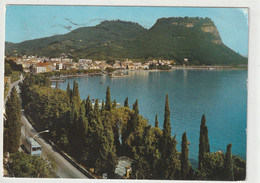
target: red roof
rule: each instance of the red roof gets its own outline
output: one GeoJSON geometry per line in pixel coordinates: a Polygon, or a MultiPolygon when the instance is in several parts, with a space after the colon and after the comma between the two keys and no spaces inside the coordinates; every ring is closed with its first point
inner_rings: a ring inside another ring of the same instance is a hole
{"type": "Polygon", "coordinates": [[[51,63],[38,63],[37,66],[42,67],[44,67],[52,65],[51,63]]]}

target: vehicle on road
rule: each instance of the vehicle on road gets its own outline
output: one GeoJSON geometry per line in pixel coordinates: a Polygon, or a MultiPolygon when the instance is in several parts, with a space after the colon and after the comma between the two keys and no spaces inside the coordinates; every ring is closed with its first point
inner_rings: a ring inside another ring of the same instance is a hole
{"type": "Polygon", "coordinates": [[[26,141],[24,145],[27,152],[32,155],[41,156],[42,151],[41,146],[40,144],[31,137],[26,137],[26,141]]]}

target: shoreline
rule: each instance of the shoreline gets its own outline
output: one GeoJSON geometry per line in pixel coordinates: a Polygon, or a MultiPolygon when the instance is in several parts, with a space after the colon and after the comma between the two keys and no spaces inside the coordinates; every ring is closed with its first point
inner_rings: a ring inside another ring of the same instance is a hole
{"type": "Polygon", "coordinates": [[[170,69],[172,70],[181,69],[193,69],[208,70],[247,70],[248,68],[248,66],[220,66],[222,65],[218,66],[207,66],[202,65],[198,66],[174,66],[170,69]]]}
{"type": "MultiPolygon", "coordinates": [[[[246,70],[249,68],[246,66],[173,66],[171,69],[167,70],[152,69],[154,70],[135,69],[131,70],[121,69],[115,71],[124,72],[134,72],[138,71],[155,72],[161,72],[161,71],[165,72],[169,72],[175,70],[208,70],[212,71],[223,70],[246,70]]],[[[81,73],[64,75],[60,75],[60,79],[84,77],[92,76],[90,77],[96,76],[100,76],[109,75],[110,73],[97,72],[95,73],[81,73]]],[[[111,78],[121,78],[121,77],[125,78],[126,76],[129,77],[130,75],[121,75],[118,77],[116,76],[111,78]]],[[[60,80],[57,78],[53,77],[52,80],[60,80]]]]}

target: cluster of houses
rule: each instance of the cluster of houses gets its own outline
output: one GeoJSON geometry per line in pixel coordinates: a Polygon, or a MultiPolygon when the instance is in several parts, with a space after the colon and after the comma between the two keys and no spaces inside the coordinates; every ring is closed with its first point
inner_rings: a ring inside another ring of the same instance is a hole
{"type": "Polygon", "coordinates": [[[52,58],[28,56],[25,56],[21,57],[10,57],[7,59],[11,59],[14,61],[18,64],[20,64],[23,66],[24,72],[39,73],[55,71],[66,70],[80,70],[97,69],[104,70],[109,67],[110,68],[118,69],[118,70],[122,69],[135,70],[147,70],[149,69],[149,65],[153,64],[154,65],[167,65],[171,66],[171,65],[175,64],[174,61],[170,60],[156,60],[148,61],[144,63],[138,62],[134,62],[130,60],[126,59],[125,61],[115,61],[112,65],[108,64],[105,60],[98,60],[94,61],[90,59],[79,59],[78,62],[72,62],[74,61],[70,58],[58,57],[60,58],[52,58]]]}

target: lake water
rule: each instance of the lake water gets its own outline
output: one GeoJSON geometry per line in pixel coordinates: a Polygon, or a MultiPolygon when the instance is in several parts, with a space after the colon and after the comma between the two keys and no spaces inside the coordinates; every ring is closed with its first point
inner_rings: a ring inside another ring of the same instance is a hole
{"type": "Polygon", "coordinates": [[[104,100],[107,86],[110,86],[112,100],[114,99],[123,105],[125,98],[128,97],[132,109],[132,105],[137,98],[139,102],[139,110],[142,115],[149,120],[150,125],[154,125],[155,115],[158,114],[159,126],[162,130],[163,125],[164,113],[165,97],[168,92],[169,97],[171,116],[172,135],[176,134],[178,143],[177,148],[181,152],[181,141],[182,135],[186,130],[188,139],[190,141],[189,152],[190,159],[197,162],[199,147],[199,133],[202,114],[205,114],[209,133],[210,151],[213,152],[221,150],[225,152],[227,144],[232,143],[232,153],[239,155],[244,159],[246,158],[246,138],[247,116],[247,70],[173,70],[169,72],[161,71],[156,72],[148,71],[129,71],[130,77],[122,78],[110,78],[106,76],[85,77],[68,79],[63,83],[59,83],[59,88],[66,90],[68,81],[72,87],[74,79],[79,83],[79,87],[81,99],[86,99],[89,94],[91,98],[99,98],[99,100],[104,100]]]}

